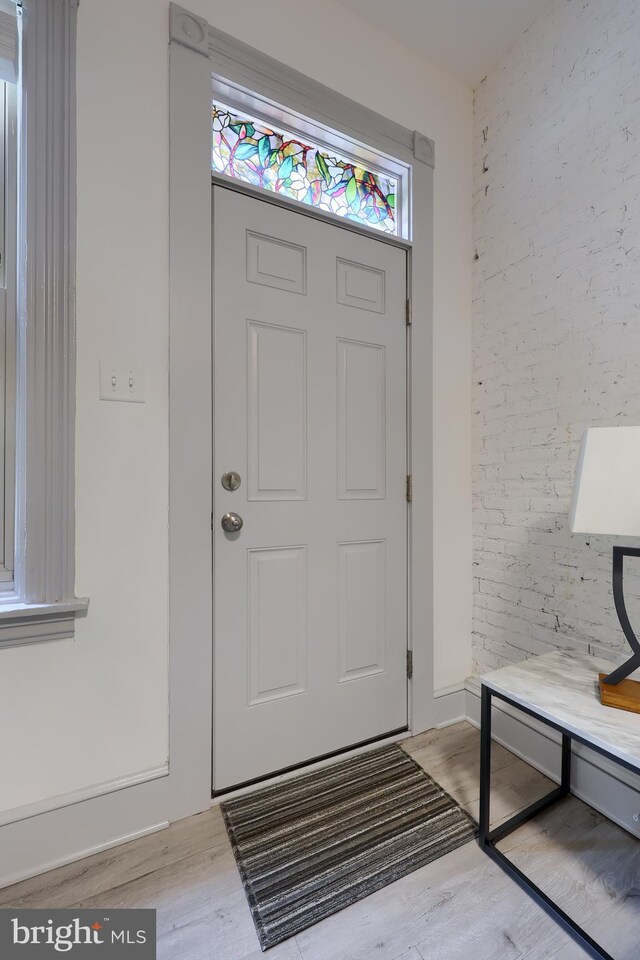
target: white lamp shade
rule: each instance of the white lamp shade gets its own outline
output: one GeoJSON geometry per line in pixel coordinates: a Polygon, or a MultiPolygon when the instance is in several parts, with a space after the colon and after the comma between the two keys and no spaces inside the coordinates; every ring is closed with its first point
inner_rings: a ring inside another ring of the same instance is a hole
{"type": "Polygon", "coordinates": [[[589,428],[584,433],[575,478],[570,518],[570,527],[572,532],[640,537],[640,427],[621,426],[610,428],[589,428]]]}

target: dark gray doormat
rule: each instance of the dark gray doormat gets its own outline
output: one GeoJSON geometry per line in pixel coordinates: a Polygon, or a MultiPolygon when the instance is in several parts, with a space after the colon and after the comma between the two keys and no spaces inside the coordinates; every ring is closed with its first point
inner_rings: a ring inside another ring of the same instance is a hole
{"type": "Polygon", "coordinates": [[[399,747],[392,744],[221,804],[222,811],[262,949],[268,949],[330,915],[464,844],[476,835],[476,825],[469,815],[399,747]]]}

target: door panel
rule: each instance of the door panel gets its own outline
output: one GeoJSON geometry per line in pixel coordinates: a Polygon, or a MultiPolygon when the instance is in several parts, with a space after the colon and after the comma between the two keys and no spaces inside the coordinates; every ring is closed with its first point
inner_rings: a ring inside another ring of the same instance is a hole
{"type": "Polygon", "coordinates": [[[306,546],[248,551],[248,588],[249,706],[262,702],[305,692],[307,688],[307,648],[308,638],[306,546]]]}
{"type": "Polygon", "coordinates": [[[368,310],[378,313],[385,313],[385,271],[372,268],[363,264],[354,263],[338,258],[337,263],[337,301],[355,308],[368,310]]]}
{"type": "Polygon", "coordinates": [[[337,433],[338,447],[337,451],[339,484],[338,499],[384,499],[386,483],[386,347],[371,343],[338,339],[337,347],[338,428],[337,433]]]}
{"type": "Polygon", "coordinates": [[[351,680],[383,672],[385,668],[387,635],[386,597],[388,588],[387,579],[386,540],[343,543],[338,545],[338,607],[339,611],[338,638],[340,665],[339,681],[351,680]]]}
{"type": "Polygon", "coordinates": [[[406,253],[395,247],[216,186],[214,190],[214,325],[215,365],[214,458],[215,648],[214,785],[218,791],[407,726],[406,663],[406,398],[405,345],[406,253]],[[219,520],[228,511],[240,514],[245,522],[239,533],[224,533],[219,520]],[[221,475],[233,469],[243,480],[234,492],[222,488],[221,475]]]}
{"type": "Polygon", "coordinates": [[[247,281],[302,294],[306,294],[306,247],[247,231],[247,281]]]}
{"type": "Polygon", "coordinates": [[[247,367],[248,389],[248,479],[250,500],[306,500],[307,439],[306,433],[306,335],[304,331],[249,320],[247,338],[248,348],[247,367]]]}

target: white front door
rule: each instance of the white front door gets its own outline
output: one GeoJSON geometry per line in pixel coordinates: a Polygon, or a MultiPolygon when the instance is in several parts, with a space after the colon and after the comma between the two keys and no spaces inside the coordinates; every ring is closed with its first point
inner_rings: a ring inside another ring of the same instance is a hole
{"type": "Polygon", "coordinates": [[[407,719],[406,298],[406,253],[397,247],[220,187],[214,187],[214,542],[215,546],[214,787],[221,790],[406,727],[407,719]],[[225,533],[220,522],[226,513],[238,514],[244,522],[240,532],[225,533]],[[237,490],[225,490],[221,478],[232,470],[242,478],[237,490]]]}

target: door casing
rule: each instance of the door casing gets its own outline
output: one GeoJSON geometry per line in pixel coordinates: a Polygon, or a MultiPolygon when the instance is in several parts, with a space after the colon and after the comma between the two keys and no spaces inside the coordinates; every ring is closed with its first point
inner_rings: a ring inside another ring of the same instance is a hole
{"type": "Polygon", "coordinates": [[[170,15],[170,229],[169,567],[170,703],[168,820],[184,816],[210,805],[211,776],[212,656],[212,445],[211,440],[212,354],[211,327],[210,112],[212,81],[237,83],[294,111],[334,126],[342,135],[391,155],[410,166],[410,207],[414,212],[411,241],[398,241],[408,248],[408,288],[412,303],[412,324],[408,335],[410,366],[420,375],[409,376],[409,431],[413,500],[409,509],[409,633],[414,675],[409,694],[409,725],[413,734],[431,728],[434,724],[432,554],[433,531],[432,382],[433,143],[424,134],[411,132],[212,27],[203,19],[172,3],[170,15]],[[193,410],[199,410],[199,423],[194,427],[193,410]]]}

